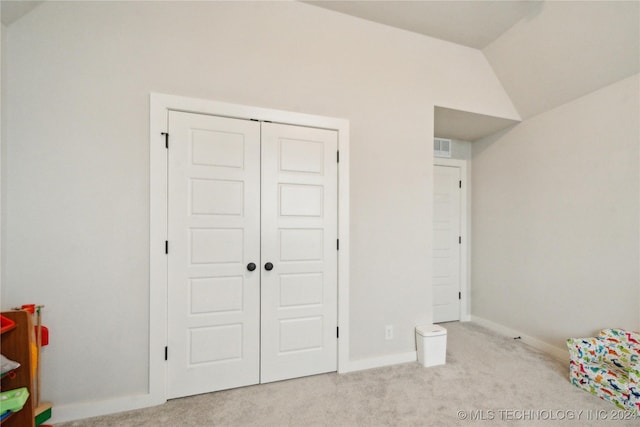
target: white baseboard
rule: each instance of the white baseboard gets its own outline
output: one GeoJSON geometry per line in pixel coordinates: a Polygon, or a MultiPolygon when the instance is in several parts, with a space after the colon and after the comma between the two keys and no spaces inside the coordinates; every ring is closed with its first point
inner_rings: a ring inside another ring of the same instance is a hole
{"type": "Polygon", "coordinates": [[[417,360],[417,351],[411,351],[409,352],[396,354],[372,358],[350,361],[348,367],[344,372],[350,372],[375,368],[410,362],[417,360]]]}
{"type": "MultiPolygon", "coordinates": [[[[162,404],[166,401],[155,398],[150,394],[121,397],[107,400],[80,403],[52,407],[52,417],[49,423],[53,424],[144,408],[162,404]]],[[[511,337],[520,336],[523,342],[548,354],[558,360],[568,362],[568,351],[551,345],[521,332],[483,318],[471,315],[468,320],[502,335],[511,337]]],[[[417,351],[395,354],[372,358],[350,361],[345,369],[340,372],[344,373],[357,371],[417,361],[417,351]]]]}
{"type": "Polygon", "coordinates": [[[59,406],[54,405],[52,409],[52,417],[46,424],[54,424],[116,413],[159,405],[166,402],[163,400],[159,401],[153,398],[151,394],[129,396],[121,397],[105,400],[79,403],[59,406]]]}
{"type": "Polygon", "coordinates": [[[562,362],[568,362],[569,358],[568,350],[551,345],[536,338],[527,335],[520,331],[515,330],[505,326],[477,316],[471,315],[471,321],[476,323],[499,334],[511,337],[520,336],[522,341],[523,342],[545,353],[562,362]]]}
{"type": "MultiPolygon", "coordinates": [[[[52,417],[49,423],[54,424],[88,418],[144,408],[159,405],[165,403],[165,400],[159,400],[155,398],[150,394],[129,396],[105,400],[88,402],[58,406],[54,406],[52,410],[52,417]]],[[[346,369],[340,372],[343,373],[369,369],[416,361],[417,359],[417,351],[409,352],[353,361],[350,361],[346,369]]]]}

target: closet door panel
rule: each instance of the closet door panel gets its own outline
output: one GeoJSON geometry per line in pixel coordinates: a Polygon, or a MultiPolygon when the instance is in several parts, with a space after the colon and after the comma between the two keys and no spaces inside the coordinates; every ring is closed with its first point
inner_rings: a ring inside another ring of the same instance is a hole
{"type": "Polygon", "coordinates": [[[259,383],[259,330],[260,272],[247,270],[248,263],[260,264],[260,124],[251,121],[180,112],[169,112],[170,147],[168,153],[168,214],[169,218],[168,241],[168,397],[172,398],[259,383]]]}
{"type": "Polygon", "coordinates": [[[262,229],[261,354],[261,383],[333,371],[337,369],[337,241],[337,132],[328,130],[270,123],[262,123],[262,229]],[[267,269],[265,263],[272,263],[273,269],[267,269]]]}

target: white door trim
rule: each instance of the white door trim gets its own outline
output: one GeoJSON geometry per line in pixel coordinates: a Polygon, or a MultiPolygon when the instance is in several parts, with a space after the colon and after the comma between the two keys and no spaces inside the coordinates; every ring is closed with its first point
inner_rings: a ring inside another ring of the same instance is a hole
{"type": "Polygon", "coordinates": [[[465,160],[440,158],[434,157],[434,165],[441,166],[457,167],[460,168],[460,175],[462,179],[461,198],[460,211],[461,209],[461,218],[460,231],[462,239],[460,258],[460,285],[462,294],[460,304],[460,321],[470,321],[471,294],[470,283],[470,239],[471,237],[469,219],[470,219],[468,197],[470,194],[470,172],[467,167],[467,161],[465,160]]]}
{"type": "Polygon", "coordinates": [[[338,235],[340,242],[340,249],[338,253],[338,323],[340,330],[340,336],[338,340],[338,373],[349,372],[349,211],[349,120],[249,106],[192,98],[154,93],[150,93],[150,101],[149,155],[150,161],[150,232],[149,345],[149,395],[154,403],[159,404],[166,401],[166,366],[164,355],[167,338],[167,291],[168,287],[167,268],[167,258],[164,251],[168,223],[167,210],[167,155],[163,133],[167,131],[169,110],[265,121],[335,130],[338,132],[338,146],[340,154],[340,160],[338,164],[338,235]]]}

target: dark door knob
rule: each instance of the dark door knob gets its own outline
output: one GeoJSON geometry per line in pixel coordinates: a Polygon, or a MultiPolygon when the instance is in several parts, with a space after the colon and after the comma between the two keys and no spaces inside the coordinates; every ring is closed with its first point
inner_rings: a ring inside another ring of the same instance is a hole
{"type": "Polygon", "coordinates": [[[256,264],[254,263],[249,263],[247,266],[247,270],[250,271],[254,271],[256,268],[256,264]]]}
{"type": "Polygon", "coordinates": [[[264,267],[267,271],[271,271],[273,268],[273,264],[269,262],[267,262],[264,267]]]}

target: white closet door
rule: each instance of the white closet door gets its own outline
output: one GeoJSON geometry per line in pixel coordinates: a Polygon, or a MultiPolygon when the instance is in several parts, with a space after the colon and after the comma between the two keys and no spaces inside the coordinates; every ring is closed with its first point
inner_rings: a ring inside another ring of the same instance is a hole
{"type": "Polygon", "coordinates": [[[337,370],[337,241],[337,132],[333,131],[278,124],[262,123],[262,276],[261,325],[262,329],[261,352],[261,382],[268,382],[337,370]],[[264,266],[270,262],[273,267],[269,270],[264,266]]]}
{"type": "Polygon", "coordinates": [[[256,122],[180,112],[169,112],[168,189],[169,242],[168,265],[168,397],[172,398],[259,383],[260,225],[260,125],[256,122]],[[255,271],[247,270],[248,263],[256,263],[255,271]]]}
{"type": "Polygon", "coordinates": [[[433,271],[434,307],[433,322],[440,322],[460,320],[460,301],[459,297],[460,287],[460,234],[461,212],[460,168],[434,165],[434,184],[433,253],[433,271]]]}

